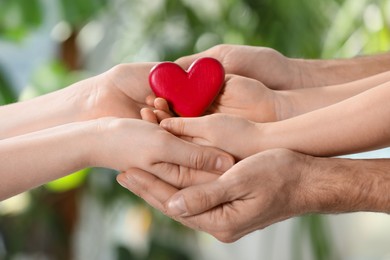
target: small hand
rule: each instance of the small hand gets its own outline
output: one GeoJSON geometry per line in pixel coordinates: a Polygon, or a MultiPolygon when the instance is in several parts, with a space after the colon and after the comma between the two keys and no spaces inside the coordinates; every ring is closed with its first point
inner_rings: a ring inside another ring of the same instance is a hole
{"type": "Polygon", "coordinates": [[[228,75],[226,78],[225,86],[207,112],[210,113],[220,113],[240,116],[255,122],[271,122],[280,120],[279,104],[283,102],[287,104],[285,100],[282,100],[283,96],[268,88],[260,82],[252,79],[234,75],[228,75]]]}
{"type": "Polygon", "coordinates": [[[153,123],[158,124],[164,119],[169,118],[174,116],[174,115],[170,110],[168,103],[165,99],[161,98],[157,98],[153,95],[149,95],[146,99],[146,104],[151,107],[149,108],[142,108],[141,111],[141,118],[146,121],[153,123]]]}
{"type": "Polygon", "coordinates": [[[189,141],[200,145],[216,147],[227,152],[240,160],[260,151],[260,147],[259,143],[261,135],[260,130],[260,124],[256,124],[241,117],[221,114],[215,114],[197,118],[169,118],[161,121],[160,126],[170,132],[177,136],[183,137],[189,141]]]}
{"type": "Polygon", "coordinates": [[[133,170],[118,176],[118,180],[125,185],[128,189],[141,197],[153,206],[169,216],[189,227],[207,232],[223,242],[232,242],[255,230],[262,229],[272,224],[299,214],[305,213],[305,206],[300,187],[300,174],[305,162],[305,155],[282,149],[275,149],[254,155],[238,163],[217,179],[213,181],[193,186],[180,190],[164,182],[152,175],[142,170],[133,170]]]}
{"type": "MultiPolygon", "coordinates": [[[[289,106],[288,96],[272,90],[268,88],[260,82],[252,79],[234,75],[227,75],[225,85],[213,103],[206,112],[206,114],[220,113],[240,116],[255,122],[271,122],[281,120],[285,112],[281,111],[282,107],[285,111],[289,106]]],[[[140,112],[143,119],[152,122],[158,123],[165,119],[173,116],[173,113],[169,110],[169,106],[166,100],[162,98],[157,98],[153,95],[151,95],[146,98],[146,104],[155,109],[142,109],[145,110],[140,112]],[[155,115],[150,112],[153,111],[155,115]]]]}

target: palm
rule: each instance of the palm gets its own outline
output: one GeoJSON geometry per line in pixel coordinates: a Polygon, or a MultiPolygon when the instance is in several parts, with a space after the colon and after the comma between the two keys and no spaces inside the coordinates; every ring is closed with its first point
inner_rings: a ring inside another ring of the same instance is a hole
{"type": "Polygon", "coordinates": [[[108,116],[123,117],[140,118],[140,110],[142,107],[146,107],[145,100],[147,96],[151,94],[151,90],[148,81],[148,75],[151,68],[156,64],[150,63],[145,63],[141,64],[123,64],[115,67],[102,75],[105,83],[109,85],[104,87],[97,86],[100,90],[96,96],[95,99],[99,117],[108,116]]]}
{"type": "Polygon", "coordinates": [[[269,122],[276,121],[277,119],[275,108],[275,103],[274,92],[266,87],[265,85],[258,81],[251,79],[235,76],[227,80],[225,86],[215,101],[209,109],[208,113],[220,113],[231,114],[243,117],[254,122],[269,122]]]}

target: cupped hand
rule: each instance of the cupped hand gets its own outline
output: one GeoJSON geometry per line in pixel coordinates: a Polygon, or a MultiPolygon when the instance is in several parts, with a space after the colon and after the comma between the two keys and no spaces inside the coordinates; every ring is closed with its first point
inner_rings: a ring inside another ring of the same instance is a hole
{"type": "MultiPolygon", "coordinates": [[[[287,113],[283,110],[289,109],[290,102],[288,99],[288,95],[283,95],[283,93],[269,89],[259,81],[235,75],[227,75],[224,87],[206,112],[206,114],[221,113],[239,116],[255,122],[272,122],[281,120],[283,115],[287,113]]],[[[162,98],[157,98],[153,95],[151,95],[146,98],[146,104],[154,109],[146,109],[141,115],[143,119],[148,121],[157,123],[166,118],[172,117],[173,115],[166,100],[162,98]],[[154,112],[153,116],[150,110],[154,112]]]]}
{"type": "Polygon", "coordinates": [[[300,72],[294,61],[284,56],[276,50],[270,48],[239,45],[225,45],[218,45],[203,52],[189,56],[183,57],[177,60],[176,63],[177,63],[186,69],[197,59],[203,57],[212,57],[220,61],[228,74],[234,74],[258,80],[264,83],[267,87],[278,90],[283,90],[296,88],[300,87],[300,72]]]}
{"type": "Polygon", "coordinates": [[[234,163],[234,159],[228,154],[217,149],[209,147],[203,147],[183,140],[171,134],[155,124],[135,119],[109,118],[97,119],[97,134],[92,136],[94,141],[91,145],[93,152],[90,157],[90,165],[115,169],[121,172],[125,171],[131,168],[139,168],[152,173],[169,183],[179,178],[183,186],[190,180],[196,180],[203,177],[207,180],[215,178],[216,174],[220,174],[230,168],[234,163]]]}
{"type": "Polygon", "coordinates": [[[238,163],[220,177],[213,181],[188,187],[180,190],[173,186],[144,171],[137,169],[121,174],[118,178],[124,186],[145,200],[154,207],[185,225],[191,228],[207,232],[223,242],[232,242],[253,231],[264,228],[272,224],[303,213],[307,211],[300,186],[300,176],[306,160],[304,155],[283,149],[275,149],[266,151],[252,156],[238,163]]]}
{"type": "Polygon", "coordinates": [[[145,102],[146,97],[152,93],[148,81],[148,76],[151,69],[156,63],[131,63],[117,65],[111,69],[91,79],[92,84],[89,84],[90,88],[84,93],[80,95],[87,107],[87,118],[82,119],[92,119],[104,117],[117,117],[140,118],[140,109],[147,106],[145,102]]]}

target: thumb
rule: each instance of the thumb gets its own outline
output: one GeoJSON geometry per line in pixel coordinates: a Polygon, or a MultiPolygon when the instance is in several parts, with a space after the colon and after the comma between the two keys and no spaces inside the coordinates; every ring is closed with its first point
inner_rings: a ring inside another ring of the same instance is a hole
{"type": "Polygon", "coordinates": [[[191,55],[182,57],[176,60],[175,63],[182,67],[184,70],[188,70],[192,63],[196,60],[200,58],[205,56],[204,53],[199,53],[191,55]]]}
{"type": "Polygon", "coordinates": [[[179,216],[183,217],[195,215],[202,213],[227,202],[231,200],[226,182],[222,182],[219,178],[218,180],[204,184],[200,185],[193,186],[183,189],[172,196],[167,202],[167,214],[173,216],[179,216]]]}

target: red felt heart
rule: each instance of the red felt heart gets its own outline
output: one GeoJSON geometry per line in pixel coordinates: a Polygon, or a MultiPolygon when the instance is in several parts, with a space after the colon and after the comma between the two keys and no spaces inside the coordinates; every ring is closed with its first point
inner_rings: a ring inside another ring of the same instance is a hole
{"type": "Polygon", "coordinates": [[[196,60],[187,71],[183,70],[180,66],[172,62],[164,62],[157,65],[151,70],[149,77],[150,86],[157,97],[161,97],[167,100],[171,108],[177,115],[187,117],[194,117],[202,115],[212,103],[222,88],[224,81],[224,70],[220,62],[212,58],[207,57],[196,60]]]}

